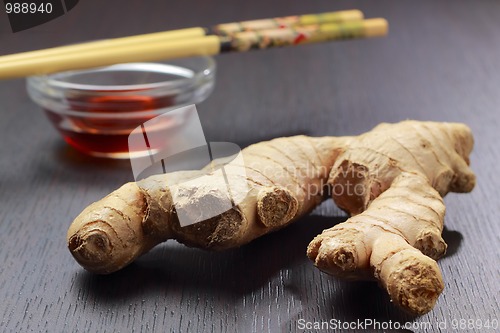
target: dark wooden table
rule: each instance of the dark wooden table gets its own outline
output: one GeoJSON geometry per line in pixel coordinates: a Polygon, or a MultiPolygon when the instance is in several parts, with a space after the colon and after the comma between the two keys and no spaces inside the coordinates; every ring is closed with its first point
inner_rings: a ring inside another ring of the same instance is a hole
{"type": "MultiPolygon", "coordinates": [[[[60,19],[17,34],[11,32],[4,13],[0,13],[0,54],[4,54],[94,39],[129,35],[190,26],[207,26],[221,22],[359,7],[368,17],[385,16],[392,26],[389,38],[341,42],[218,57],[217,88],[208,100],[197,106],[208,141],[229,141],[244,145],[277,136],[296,134],[323,135],[349,135],[364,132],[378,123],[411,119],[464,122],[470,125],[477,139],[471,162],[479,180],[472,194],[446,196],[447,209],[445,239],[449,244],[449,254],[439,262],[447,286],[433,311],[421,317],[409,316],[393,306],[386,295],[375,283],[339,281],[318,271],[306,257],[305,247],[318,232],[347,218],[329,202],[293,226],[232,251],[212,253],[187,248],[172,242],[161,245],[126,269],[110,276],[97,276],[86,272],[74,261],[66,247],[65,235],[70,222],[84,207],[133,178],[129,163],[88,158],[67,147],[37,107],[28,99],[23,80],[1,81],[0,88],[0,332],[112,332],[165,332],[278,332],[301,331],[301,322],[374,320],[381,324],[410,322],[414,327],[399,332],[483,332],[479,325],[498,324],[500,292],[499,250],[500,178],[500,3],[496,1],[283,1],[94,1],[86,0],[60,19]]],[[[383,331],[368,327],[367,331],[383,331]]]]}

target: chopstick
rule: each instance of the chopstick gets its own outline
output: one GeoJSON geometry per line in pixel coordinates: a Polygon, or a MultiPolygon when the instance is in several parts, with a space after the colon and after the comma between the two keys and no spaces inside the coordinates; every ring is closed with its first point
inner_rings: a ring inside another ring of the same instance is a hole
{"type": "Polygon", "coordinates": [[[332,40],[376,37],[387,34],[388,24],[386,20],[382,18],[373,19],[361,20],[338,23],[327,23],[276,29],[269,29],[258,31],[247,31],[235,33],[231,36],[220,36],[214,35],[184,39],[174,39],[161,43],[157,41],[141,43],[139,47],[135,44],[128,44],[89,50],[75,53],[53,55],[49,57],[29,58],[22,61],[0,62],[0,78],[8,78],[46,74],[61,71],[103,66],[125,62],[163,60],[194,56],[213,55],[231,52],[243,52],[253,49],[263,49],[301,44],[322,42],[332,40]]]}
{"type": "Polygon", "coordinates": [[[158,42],[169,41],[175,39],[184,39],[200,37],[209,35],[230,36],[243,31],[251,31],[278,28],[292,27],[300,25],[304,25],[330,23],[337,23],[363,19],[364,15],[359,9],[347,10],[295,16],[280,17],[238,22],[219,24],[209,28],[197,27],[124,37],[77,44],[15,54],[0,56],[0,63],[15,61],[20,61],[32,58],[51,56],[97,50],[102,47],[112,47],[146,43],[149,42],[158,42]]]}

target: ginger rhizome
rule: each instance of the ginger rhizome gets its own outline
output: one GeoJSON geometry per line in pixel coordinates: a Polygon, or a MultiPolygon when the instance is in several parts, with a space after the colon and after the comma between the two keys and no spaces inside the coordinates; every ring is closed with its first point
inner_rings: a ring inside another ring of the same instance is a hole
{"type": "Polygon", "coordinates": [[[319,269],[331,274],[352,279],[377,279],[396,304],[412,312],[420,314],[431,310],[444,287],[436,260],[446,252],[446,244],[441,236],[445,209],[442,197],[449,192],[469,192],[474,187],[475,177],[468,165],[473,142],[470,130],[463,124],[406,121],[396,124],[383,124],[360,136],[315,138],[304,136],[280,138],[251,145],[242,151],[244,163],[224,165],[227,181],[245,176],[248,192],[242,201],[223,213],[201,222],[182,227],[177,214],[183,213],[196,215],[199,210],[209,210],[228,200],[226,184],[211,172],[216,162],[200,171],[185,171],[153,176],[135,183],[128,183],[101,200],[90,205],[75,219],[68,232],[68,246],[75,259],[89,271],[106,274],[121,269],[156,245],[169,239],[175,239],[189,246],[207,249],[220,250],[241,246],[260,236],[281,228],[311,211],[330,194],[338,206],[352,215],[347,221],[326,230],[312,241],[306,253],[319,269]]]}
{"type": "Polygon", "coordinates": [[[221,250],[240,246],[260,236],[283,227],[294,219],[308,213],[323,200],[322,188],[326,185],[328,174],[338,151],[332,148],[336,142],[336,138],[312,138],[304,136],[281,138],[249,146],[242,151],[244,164],[229,163],[223,167],[229,183],[237,184],[240,177],[245,173],[248,192],[243,201],[221,214],[205,221],[182,227],[177,216],[177,212],[196,215],[199,209],[216,209],[229,201],[225,180],[209,171],[211,165],[200,171],[184,171],[152,176],[135,183],[128,183],[101,200],[89,206],[75,219],[68,232],[68,244],[72,253],[80,264],[90,271],[101,273],[109,273],[120,269],[159,243],[173,238],[186,245],[206,249],[221,250]],[[177,199],[174,204],[172,193],[177,199]],[[315,194],[308,190],[315,188],[315,194]]]}
{"type": "Polygon", "coordinates": [[[366,134],[346,140],[346,148],[337,158],[332,168],[328,182],[333,187],[340,185],[346,186],[349,181],[365,190],[350,195],[332,191],[333,198],[337,205],[352,215],[347,221],[324,231],[311,242],[306,253],[318,268],[333,275],[355,279],[377,278],[387,291],[394,302],[413,313],[422,314],[431,310],[444,287],[440,271],[435,260],[441,257],[446,252],[446,244],[440,235],[443,229],[445,209],[442,197],[449,192],[470,192],[475,184],[475,177],[469,167],[469,155],[473,146],[473,139],[470,131],[465,125],[444,123],[405,122],[395,125],[382,124],[366,134]]]}

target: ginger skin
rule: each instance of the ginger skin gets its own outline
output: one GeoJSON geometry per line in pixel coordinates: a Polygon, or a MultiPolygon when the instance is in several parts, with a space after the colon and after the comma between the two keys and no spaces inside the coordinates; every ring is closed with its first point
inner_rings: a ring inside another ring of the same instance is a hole
{"type": "Polygon", "coordinates": [[[195,176],[204,172],[193,171],[156,175],[134,183],[128,183],[99,201],[90,205],[75,219],[68,231],[68,246],[75,259],[87,270],[97,273],[106,274],[119,270],[156,245],[169,239],[175,239],[189,246],[213,250],[222,250],[240,246],[260,236],[283,227],[295,219],[306,214],[323,201],[323,189],[328,179],[328,174],[338,152],[332,148],[338,140],[334,138],[310,138],[303,135],[289,138],[281,138],[249,146],[242,151],[244,166],[231,163],[224,167],[229,182],[242,176],[242,167],[246,174],[249,191],[242,203],[215,217],[199,223],[181,227],[176,213],[180,211],[195,215],[200,208],[211,209],[226,200],[226,184],[209,172],[203,180],[196,182],[195,176]],[[173,206],[172,197],[173,192],[185,194],[173,206]],[[178,180],[194,178],[188,184],[178,180]],[[179,184],[168,188],[167,183],[179,184]]]}
{"type": "Polygon", "coordinates": [[[210,209],[226,199],[225,185],[219,178],[211,177],[210,166],[201,171],[185,171],[150,177],[136,183],[128,183],[101,200],[88,206],[73,222],[68,231],[68,246],[75,259],[86,269],[95,273],[106,274],[119,270],[156,245],[169,239],[175,239],[189,246],[215,250],[221,250],[241,246],[260,236],[284,227],[314,209],[330,193],[338,206],[352,215],[347,221],[325,231],[310,243],[306,253],[318,268],[333,275],[356,279],[378,279],[395,303],[413,313],[421,314],[431,310],[444,287],[440,271],[435,260],[445,253],[446,245],[441,237],[445,210],[442,197],[449,192],[469,192],[474,187],[475,177],[468,165],[473,140],[470,130],[463,124],[407,121],[396,124],[382,124],[362,135],[353,137],[328,137],[314,138],[303,136],[276,139],[251,145],[242,151],[244,165],[228,165],[225,169],[229,182],[241,176],[243,168],[250,191],[243,201],[220,215],[182,228],[176,213],[196,214],[196,209],[210,209]],[[172,193],[182,194],[176,202],[172,203],[172,193]],[[209,173],[197,183],[195,176],[209,173]]]}
{"type": "Polygon", "coordinates": [[[442,197],[449,192],[470,192],[475,184],[475,176],[468,166],[470,153],[473,146],[473,138],[469,129],[461,124],[418,122],[407,121],[396,125],[381,124],[371,131],[348,141],[346,150],[338,156],[331,172],[328,183],[334,189],[340,185],[345,189],[349,181],[361,187],[354,195],[333,191],[332,196],[337,205],[353,216],[346,221],[324,231],[309,244],[307,254],[318,268],[333,275],[354,279],[376,278],[387,291],[393,302],[412,313],[422,314],[431,310],[444,287],[440,271],[435,261],[445,253],[447,245],[441,237],[443,227],[445,208],[442,197]]]}

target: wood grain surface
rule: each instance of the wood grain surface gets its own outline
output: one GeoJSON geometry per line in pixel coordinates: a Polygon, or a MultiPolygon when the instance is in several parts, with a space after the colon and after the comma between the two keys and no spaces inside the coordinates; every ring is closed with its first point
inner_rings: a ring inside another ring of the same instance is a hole
{"type": "MultiPolygon", "coordinates": [[[[39,109],[28,99],[23,80],[0,81],[0,332],[302,332],[300,323],[319,321],[409,323],[413,327],[393,332],[494,332],[478,326],[499,321],[500,294],[499,227],[500,103],[500,1],[326,1],[229,1],[150,1],[84,0],[66,15],[39,27],[13,34],[4,13],[0,13],[0,54],[4,54],[71,43],[193,26],[207,26],[222,22],[353,8],[362,9],[368,17],[384,16],[390,23],[390,35],[383,39],[342,42],[219,56],[216,90],[198,109],[208,141],[228,141],[244,145],[277,136],[297,134],[322,135],[354,135],[368,130],[378,123],[411,119],[466,122],[477,138],[471,162],[479,180],[472,194],[446,196],[447,212],[444,236],[450,247],[447,256],[439,262],[447,286],[433,311],[421,317],[410,316],[393,307],[384,291],[372,282],[344,282],[323,274],[306,258],[305,249],[310,240],[324,229],[347,219],[332,203],[327,203],[291,227],[234,250],[215,254],[188,248],[171,241],[161,245],[124,270],[108,276],[95,276],[80,268],[66,248],[65,235],[71,220],[87,205],[133,178],[128,161],[107,161],[84,156],[67,147],[39,109]],[[451,326],[466,322],[463,330],[451,326]]],[[[375,332],[390,331],[373,327],[323,330],[341,332],[375,332]]]]}

